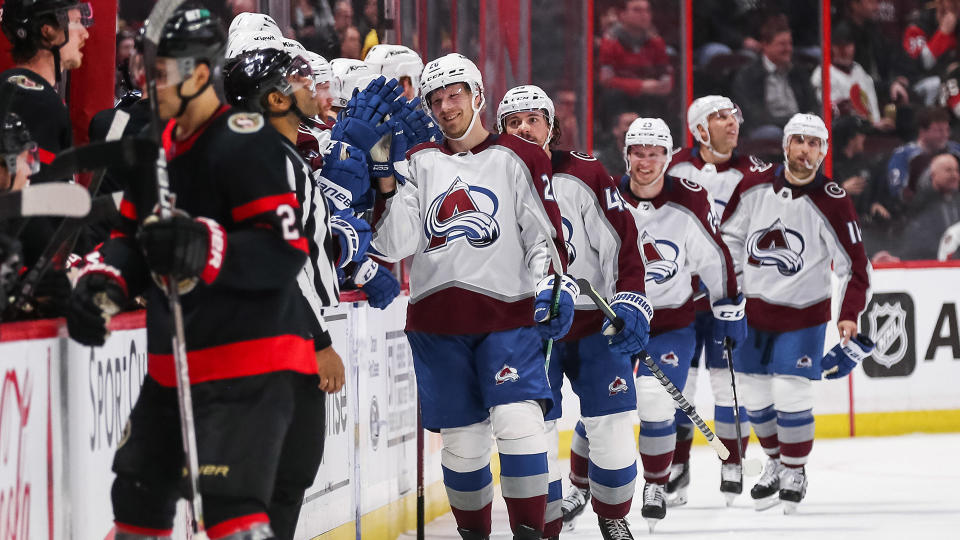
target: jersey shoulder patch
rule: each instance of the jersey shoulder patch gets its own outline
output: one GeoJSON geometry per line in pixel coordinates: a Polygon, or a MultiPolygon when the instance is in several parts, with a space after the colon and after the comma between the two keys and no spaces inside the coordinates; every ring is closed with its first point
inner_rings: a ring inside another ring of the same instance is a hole
{"type": "Polygon", "coordinates": [[[840,199],[844,198],[847,194],[845,190],[835,182],[831,181],[825,184],[824,189],[827,195],[833,198],[840,199]]]}
{"type": "Polygon", "coordinates": [[[772,163],[768,163],[753,155],[749,155],[749,161],[750,163],[749,172],[757,173],[761,173],[767,171],[773,166],[772,163]]]}
{"type": "Polygon", "coordinates": [[[237,112],[230,115],[227,121],[228,128],[235,133],[244,134],[254,133],[262,129],[265,123],[263,116],[258,113],[244,112],[237,112]]]}
{"type": "Polygon", "coordinates": [[[694,181],[684,178],[680,178],[680,184],[689,190],[695,192],[702,191],[702,186],[694,181]]]}
{"type": "Polygon", "coordinates": [[[35,81],[26,75],[18,74],[8,77],[7,82],[13,84],[22,89],[33,91],[42,91],[44,87],[35,81]]]}
{"type": "Polygon", "coordinates": [[[570,154],[571,156],[584,161],[597,161],[597,158],[590,154],[577,151],[571,151],[570,154]]]}

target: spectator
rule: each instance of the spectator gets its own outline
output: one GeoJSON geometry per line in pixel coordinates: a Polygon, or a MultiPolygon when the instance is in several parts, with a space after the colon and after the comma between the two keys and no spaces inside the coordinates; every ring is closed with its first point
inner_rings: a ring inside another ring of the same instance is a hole
{"type": "Polygon", "coordinates": [[[658,34],[653,25],[651,9],[649,0],[628,0],[620,12],[618,21],[601,40],[598,56],[600,67],[599,80],[601,88],[601,117],[606,120],[624,110],[632,110],[647,116],[663,117],[668,95],[673,91],[673,68],[667,55],[665,42],[658,34]]]}
{"type": "Polygon", "coordinates": [[[362,60],[361,53],[361,34],[355,26],[349,26],[344,32],[340,46],[340,57],[343,58],[362,60]]]}
{"type": "Polygon", "coordinates": [[[904,50],[914,64],[914,69],[920,73],[919,79],[914,85],[914,90],[921,95],[924,104],[929,105],[933,104],[939,93],[940,78],[948,64],[957,59],[957,18],[960,13],[960,2],[956,0],[937,0],[932,7],[916,13],[904,32],[903,41],[904,50]]]}
{"type": "Polygon", "coordinates": [[[950,140],[949,114],[944,108],[924,108],[916,115],[918,130],[917,139],[895,149],[887,165],[887,181],[889,193],[898,198],[909,199],[916,190],[916,184],[919,177],[926,169],[934,155],[943,151],[947,151],[960,157],[960,143],[950,140]]]}
{"type": "MultiPolygon", "coordinates": [[[[894,122],[881,116],[873,81],[860,64],[854,61],[855,53],[855,46],[849,26],[841,21],[832,29],[830,82],[831,88],[831,102],[834,109],[841,115],[855,115],[867,121],[877,129],[883,131],[888,131],[894,129],[894,122]]],[[[821,69],[818,65],[811,77],[811,83],[818,97],[822,95],[821,69]]]]}
{"type": "Polygon", "coordinates": [[[368,51],[374,46],[381,42],[378,32],[379,13],[378,0],[366,0],[364,4],[363,15],[358,26],[362,41],[362,47],[361,58],[365,58],[368,51]]]}
{"type": "Polygon", "coordinates": [[[116,65],[115,98],[118,99],[130,91],[136,88],[132,80],[129,67],[129,60],[134,51],[135,45],[135,37],[134,33],[128,30],[120,30],[116,36],[116,65]]]}
{"type": "Polygon", "coordinates": [[[577,96],[575,92],[571,90],[559,90],[554,93],[554,101],[556,109],[556,120],[559,124],[561,129],[559,138],[554,141],[555,147],[559,149],[569,149],[584,148],[580,130],[577,112],[577,96]]]}
{"type": "Polygon", "coordinates": [[[875,83],[882,105],[889,102],[903,104],[909,102],[907,69],[902,51],[891,42],[885,40],[877,22],[878,0],[848,0],[840,18],[849,26],[855,50],[854,60],[862,67],[875,83]]]}
{"type": "Polygon", "coordinates": [[[930,185],[917,193],[910,206],[911,218],[904,232],[900,258],[908,260],[925,260],[937,258],[940,241],[947,228],[960,220],[960,164],[957,157],[949,153],[941,153],[933,158],[930,167],[930,185]]]}
{"type": "Polygon", "coordinates": [[[334,23],[333,28],[341,42],[344,35],[349,27],[353,26],[353,9],[349,0],[337,0],[333,9],[333,17],[334,23]]]}
{"type": "Polygon", "coordinates": [[[817,101],[807,74],[792,64],[793,49],[791,32],[785,16],[777,15],[768,19],[759,31],[762,53],[760,59],[742,68],[735,76],[732,87],[733,100],[740,105],[747,125],[754,126],[749,135],[750,139],[766,139],[779,141],[783,135],[782,128],[790,117],[799,112],[815,112],[817,101]]]}
{"type": "Polygon", "coordinates": [[[340,56],[340,40],[334,30],[335,22],[334,18],[330,11],[330,7],[326,0],[293,0],[291,4],[292,24],[296,38],[307,50],[314,51],[327,58],[335,58],[340,56]]]}
{"type": "Polygon", "coordinates": [[[623,149],[625,135],[633,121],[640,117],[637,112],[622,112],[615,117],[608,132],[600,134],[594,149],[594,154],[610,174],[618,178],[626,171],[623,149]]]}
{"type": "Polygon", "coordinates": [[[746,3],[738,2],[732,3],[726,0],[699,0],[693,13],[695,33],[693,34],[696,66],[702,67],[708,64],[713,57],[738,51],[745,51],[753,57],[761,51],[760,42],[745,33],[745,17],[748,11],[746,3]]]}

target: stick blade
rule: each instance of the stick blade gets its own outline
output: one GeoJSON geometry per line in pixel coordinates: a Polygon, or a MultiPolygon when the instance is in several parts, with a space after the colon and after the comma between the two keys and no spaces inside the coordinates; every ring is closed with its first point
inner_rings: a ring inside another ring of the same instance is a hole
{"type": "Polygon", "coordinates": [[[730,453],[726,446],[720,441],[718,437],[714,436],[711,440],[708,441],[710,445],[715,451],[720,458],[720,459],[725,460],[729,458],[730,453]]]}
{"type": "Polygon", "coordinates": [[[88,190],[81,185],[66,183],[49,183],[28,186],[19,191],[7,195],[0,199],[0,214],[6,218],[41,216],[64,217],[82,217],[87,215],[91,207],[91,201],[88,190]]]}

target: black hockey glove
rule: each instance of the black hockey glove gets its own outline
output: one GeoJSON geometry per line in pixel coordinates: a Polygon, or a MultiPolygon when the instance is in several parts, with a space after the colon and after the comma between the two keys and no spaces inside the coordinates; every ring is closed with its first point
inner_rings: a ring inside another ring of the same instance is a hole
{"type": "Polygon", "coordinates": [[[127,302],[127,291],[124,279],[116,268],[102,263],[88,264],[81,271],[70,298],[66,314],[69,336],[79,343],[90,346],[100,346],[105,343],[109,318],[118,311],[127,302]]]}
{"type": "Polygon", "coordinates": [[[146,219],[137,237],[150,269],[157,276],[171,276],[178,281],[190,280],[198,278],[209,284],[215,280],[223,263],[223,257],[226,246],[226,235],[222,228],[215,221],[205,218],[191,218],[185,215],[179,214],[169,218],[162,219],[152,216],[146,219]]]}
{"type": "Polygon", "coordinates": [[[34,297],[38,315],[44,318],[59,317],[65,314],[71,293],[71,284],[64,270],[48,269],[38,281],[34,297]]]}

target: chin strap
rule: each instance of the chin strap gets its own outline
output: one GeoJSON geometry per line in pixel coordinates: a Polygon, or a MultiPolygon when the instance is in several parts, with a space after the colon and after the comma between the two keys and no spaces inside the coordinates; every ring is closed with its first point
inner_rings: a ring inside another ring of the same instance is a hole
{"type": "Polygon", "coordinates": [[[177,95],[181,102],[180,106],[173,117],[178,118],[184,114],[190,102],[204,92],[207,88],[211,86],[211,81],[209,78],[206,83],[191,96],[184,96],[182,93],[182,87],[185,81],[181,81],[177,86],[177,95]]]}

